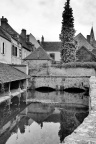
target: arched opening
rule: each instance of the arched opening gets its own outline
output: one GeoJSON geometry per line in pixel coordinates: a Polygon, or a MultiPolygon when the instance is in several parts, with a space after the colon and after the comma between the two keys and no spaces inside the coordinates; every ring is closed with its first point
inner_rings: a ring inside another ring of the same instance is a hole
{"type": "Polygon", "coordinates": [[[68,88],[64,89],[65,92],[74,93],[80,93],[88,91],[87,89],[76,88],[72,87],[73,88],[68,88]]]}
{"type": "Polygon", "coordinates": [[[46,86],[42,87],[39,87],[35,89],[36,91],[43,92],[50,92],[55,91],[55,89],[50,87],[44,87],[46,86]]]}

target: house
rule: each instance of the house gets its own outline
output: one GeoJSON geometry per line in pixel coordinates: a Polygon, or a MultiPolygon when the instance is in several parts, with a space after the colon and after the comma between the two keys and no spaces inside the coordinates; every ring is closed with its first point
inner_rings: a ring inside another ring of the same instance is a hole
{"type": "Polygon", "coordinates": [[[25,71],[25,74],[23,70],[23,72],[18,69],[17,70],[14,66],[2,63],[0,63],[0,96],[2,96],[1,100],[0,98],[0,103],[7,100],[10,100],[11,98],[20,94],[27,90],[28,85],[27,81],[29,78],[29,77],[26,73],[25,71]]]}
{"type": "Polygon", "coordinates": [[[8,24],[8,20],[6,18],[2,17],[1,20],[1,26],[3,30],[7,33],[7,36],[8,34],[11,40],[11,55],[8,57],[11,57],[11,63],[17,64],[21,64],[21,44],[19,40],[19,34],[8,24]]]}
{"type": "MultiPolygon", "coordinates": [[[[44,37],[42,35],[41,41],[41,45],[43,48],[47,53],[47,54],[51,55],[49,56],[51,57],[56,61],[60,61],[61,57],[60,56],[61,42],[60,41],[56,42],[48,42],[44,41],[44,37]]],[[[93,52],[95,48],[91,45],[85,37],[80,33],[78,35],[74,37],[74,38],[76,45],[76,52],[77,54],[77,50],[79,52],[78,50],[82,48],[83,46],[84,48],[84,53],[85,51],[85,47],[88,51],[87,52],[89,51],[92,52],[93,55],[93,53],[92,50],[93,52]]],[[[92,60],[91,58],[90,62],[92,60]]],[[[89,54],[88,52],[87,54],[89,54]]],[[[95,52],[96,54],[96,51],[95,52]]]]}
{"type": "Polygon", "coordinates": [[[0,62],[8,63],[11,64],[11,39],[9,35],[8,35],[6,31],[3,30],[1,26],[0,27],[0,62]]]}
{"type": "Polygon", "coordinates": [[[83,46],[79,48],[76,53],[76,57],[78,62],[94,62],[92,61],[96,62],[96,56],[93,52],[89,51],[86,47],[83,46]]]}
{"type": "Polygon", "coordinates": [[[35,47],[34,46],[31,42],[29,42],[27,38],[26,31],[25,29],[22,29],[21,32],[19,39],[20,37],[20,41],[22,45],[22,59],[23,59],[29,55],[33,50],[34,52],[35,47]]]}
{"type": "MultiPolygon", "coordinates": [[[[31,33],[28,39],[28,36],[26,34],[26,30],[24,29],[21,30],[21,34],[18,34],[9,24],[7,19],[3,17],[1,19],[1,27],[3,30],[4,31],[8,34],[6,34],[9,38],[10,36],[11,41],[10,39],[11,45],[11,53],[9,53],[9,57],[11,58],[11,62],[13,64],[20,64],[22,63],[22,59],[23,59],[27,56],[33,51],[35,50],[35,47],[33,42],[32,44],[33,40],[32,42],[33,39],[31,37],[31,33]]],[[[36,44],[36,40],[34,36],[34,40],[36,44]]],[[[6,61],[9,63],[10,63],[10,62],[6,61]]],[[[6,58],[6,55],[5,56],[6,58]]]]}
{"type": "Polygon", "coordinates": [[[92,51],[94,48],[93,47],[87,40],[80,32],[78,35],[74,37],[74,39],[77,43],[77,50],[83,46],[85,47],[90,51],[92,51]]]}
{"type": "Polygon", "coordinates": [[[37,74],[32,71],[34,70],[36,72],[37,71],[41,71],[43,67],[47,67],[51,65],[52,59],[50,57],[42,47],[40,47],[38,48],[28,56],[24,59],[24,63],[27,63],[29,67],[30,74],[33,74],[31,75],[35,74],[35,75],[37,74]]]}
{"type": "Polygon", "coordinates": [[[41,47],[40,46],[40,45],[34,36],[30,33],[31,34],[27,35],[27,41],[33,44],[35,48],[41,47]]]}
{"type": "Polygon", "coordinates": [[[56,61],[60,61],[61,57],[60,56],[61,42],[60,41],[56,42],[51,42],[47,41],[49,42],[45,41],[44,42],[44,38],[42,35],[41,41],[41,45],[43,48],[47,53],[47,55],[48,53],[50,57],[56,61]]]}

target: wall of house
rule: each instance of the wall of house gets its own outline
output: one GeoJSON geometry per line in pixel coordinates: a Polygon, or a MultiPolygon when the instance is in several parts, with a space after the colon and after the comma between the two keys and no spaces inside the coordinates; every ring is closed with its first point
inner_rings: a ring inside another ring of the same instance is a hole
{"type": "Polygon", "coordinates": [[[2,37],[0,37],[0,62],[11,64],[11,42],[10,42],[4,38],[2,37]],[[4,42],[5,52],[3,55],[2,52],[3,44],[4,42]]]}
{"type": "Polygon", "coordinates": [[[28,64],[30,70],[31,69],[35,69],[39,70],[40,67],[45,66],[50,66],[51,65],[51,61],[45,60],[28,60],[24,61],[28,64]]]}
{"type": "Polygon", "coordinates": [[[29,42],[31,42],[36,48],[40,47],[40,46],[35,37],[30,33],[29,38],[29,42]]]}
{"type": "Polygon", "coordinates": [[[16,41],[17,40],[11,39],[12,43],[11,48],[11,63],[14,64],[21,64],[21,44],[16,41]],[[17,56],[12,55],[12,46],[13,44],[16,48],[17,46],[17,56]]]}
{"type": "Polygon", "coordinates": [[[54,53],[55,55],[55,61],[60,61],[61,57],[60,56],[60,52],[55,52],[53,51],[49,52],[49,51],[46,53],[50,55],[50,53],[54,53]]]}
{"type": "Polygon", "coordinates": [[[31,52],[24,48],[22,48],[22,59],[23,59],[28,56],[31,52]]]}

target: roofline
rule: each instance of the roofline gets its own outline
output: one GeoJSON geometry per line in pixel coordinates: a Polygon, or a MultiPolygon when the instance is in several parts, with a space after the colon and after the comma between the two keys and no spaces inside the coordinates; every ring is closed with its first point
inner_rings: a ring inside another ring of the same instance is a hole
{"type": "MultiPolygon", "coordinates": [[[[21,47],[31,52],[32,51],[27,48],[23,46],[21,47]]],[[[22,46],[22,43],[21,44],[22,46]]]]}
{"type": "Polygon", "coordinates": [[[50,59],[22,59],[26,61],[27,60],[52,60],[50,59]]]}
{"type": "MultiPolygon", "coordinates": [[[[1,26],[1,28],[11,36],[11,38],[12,38],[16,41],[18,42],[18,40],[17,40],[12,36],[14,35],[12,35],[1,26]]],[[[18,32],[17,34],[19,35],[18,32]]],[[[20,41],[19,43],[21,43],[20,41]]]]}
{"type": "Polygon", "coordinates": [[[0,35],[0,37],[1,37],[9,41],[10,42],[12,41],[0,35]]]}
{"type": "MultiPolygon", "coordinates": [[[[29,79],[31,77],[27,77],[25,78],[24,78],[13,80],[2,82],[5,83],[13,82],[17,81],[29,79]]],[[[0,83],[2,83],[1,81],[0,83]]]]}
{"type": "Polygon", "coordinates": [[[87,52],[91,54],[96,58],[96,56],[93,52],[88,50],[85,46],[81,46],[77,51],[78,52],[81,48],[85,48],[87,51],[87,52]]]}

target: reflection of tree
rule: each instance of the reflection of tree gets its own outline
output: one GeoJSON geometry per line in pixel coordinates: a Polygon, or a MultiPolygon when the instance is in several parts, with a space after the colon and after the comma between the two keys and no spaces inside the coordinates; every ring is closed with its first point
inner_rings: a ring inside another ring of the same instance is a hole
{"type": "Polygon", "coordinates": [[[76,120],[74,116],[74,113],[65,111],[66,110],[61,110],[60,115],[60,129],[58,133],[58,134],[60,138],[60,142],[62,143],[65,137],[70,134],[74,131],[74,128],[75,130],[78,125],[78,122],[76,120]]]}

